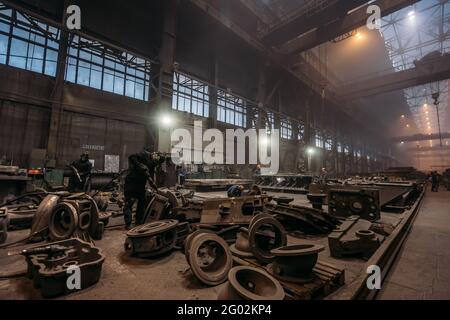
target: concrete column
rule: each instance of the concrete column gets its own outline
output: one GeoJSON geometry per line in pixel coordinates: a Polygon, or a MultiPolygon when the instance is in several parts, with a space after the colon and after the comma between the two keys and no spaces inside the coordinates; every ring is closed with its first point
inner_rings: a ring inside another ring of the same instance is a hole
{"type": "Polygon", "coordinates": [[[62,25],[60,38],[56,72],[54,89],[51,98],[52,103],[51,108],[50,124],[47,148],[47,155],[49,159],[56,160],[58,149],[58,139],[63,111],[63,104],[64,80],[66,67],[66,63],[68,50],[69,32],[66,27],[67,13],[67,8],[70,4],[70,0],[65,0],[64,4],[62,25]]]}
{"type": "Polygon", "coordinates": [[[157,141],[156,150],[162,152],[170,152],[171,148],[170,138],[171,128],[161,126],[158,120],[161,115],[167,113],[171,113],[173,80],[173,66],[175,61],[176,45],[176,32],[177,24],[178,0],[166,0],[164,3],[164,19],[162,41],[159,57],[160,62],[159,71],[159,80],[157,102],[156,108],[154,108],[154,120],[153,125],[158,126],[156,141],[157,141]]]}

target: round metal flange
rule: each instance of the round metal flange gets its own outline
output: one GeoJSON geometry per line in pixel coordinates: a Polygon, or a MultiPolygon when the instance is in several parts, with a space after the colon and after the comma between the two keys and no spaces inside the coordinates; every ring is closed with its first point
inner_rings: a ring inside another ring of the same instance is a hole
{"type": "Polygon", "coordinates": [[[280,283],[274,278],[266,272],[257,268],[245,266],[239,266],[231,269],[228,275],[228,282],[221,291],[218,298],[220,300],[264,300],[271,301],[284,299],[285,295],[284,291],[280,283]]]}
{"type": "Polygon", "coordinates": [[[362,239],[372,239],[376,236],[374,232],[370,230],[359,230],[355,232],[355,234],[356,236],[362,239]]]}
{"type": "Polygon", "coordinates": [[[236,243],[230,246],[230,250],[232,253],[234,255],[241,258],[254,258],[254,256],[250,248],[250,246],[248,238],[248,230],[244,228],[241,228],[241,230],[237,235],[236,243]]]}
{"type": "Polygon", "coordinates": [[[252,219],[249,229],[249,242],[250,248],[254,256],[260,261],[265,263],[269,263],[273,261],[274,257],[270,250],[285,246],[287,245],[287,237],[286,232],[281,223],[269,214],[259,214],[252,219]]]}
{"type": "Polygon", "coordinates": [[[132,229],[127,232],[127,237],[133,238],[136,237],[148,237],[163,233],[170,230],[174,228],[179,224],[178,220],[160,220],[162,221],[157,221],[141,225],[136,227],[132,229]]]}
{"type": "Polygon", "coordinates": [[[226,281],[229,270],[232,268],[233,261],[231,253],[227,243],[217,235],[212,233],[204,233],[196,235],[191,241],[191,244],[188,250],[188,261],[194,275],[202,282],[208,285],[213,286],[218,285],[226,281]]]}
{"type": "Polygon", "coordinates": [[[75,208],[71,204],[62,202],[62,203],[56,205],[52,212],[50,219],[49,227],[49,231],[50,237],[54,240],[64,240],[70,238],[76,229],[79,221],[77,212],[75,208]]]}
{"type": "Polygon", "coordinates": [[[275,257],[274,262],[268,266],[268,271],[279,280],[296,283],[303,283],[312,281],[314,278],[313,269],[317,261],[319,252],[323,251],[325,247],[321,245],[307,244],[302,245],[295,245],[282,247],[272,250],[271,252],[275,257]]]}
{"type": "Polygon", "coordinates": [[[188,235],[185,240],[184,245],[184,251],[187,262],[190,264],[189,259],[189,249],[191,245],[193,239],[198,235],[204,233],[216,234],[216,233],[210,230],[206,229],[198,229],[188,235]]]}

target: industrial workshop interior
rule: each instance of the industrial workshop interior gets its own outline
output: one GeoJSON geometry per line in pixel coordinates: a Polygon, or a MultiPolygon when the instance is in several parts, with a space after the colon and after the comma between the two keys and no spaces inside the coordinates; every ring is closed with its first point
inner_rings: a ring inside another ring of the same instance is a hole
{"type": "Polygon", "coordinates": [[[40,300],[47,305],[69,300],[183,301],[171,313],[206,317],[215,313],[270,315],[272,305],[325,303],[335,300],[450,300],[450,0],[102,0],[0,0],[0,300],[40,300]],[[206,305],[221,301],[226,311],[189,307],[193,300],[206,305]],[[230,300],[238,307],[261,301],[257,308],[226,309],[230,300]]]}

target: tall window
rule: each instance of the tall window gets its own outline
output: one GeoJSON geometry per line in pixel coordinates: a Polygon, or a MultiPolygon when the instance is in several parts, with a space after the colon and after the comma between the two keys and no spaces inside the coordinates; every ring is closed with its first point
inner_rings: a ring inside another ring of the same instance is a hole
{"type": "Polygon", "coordinates": [[[292,139],[293,133],[292,129],[292,125],[291,121],[286,119],[287,120],[283,120],[280,122],[281,132],[281,137],[284,139],[292,139]]]}
{"type": "Polygon", "coordinates": [[[182,74],[174,73],[173,84],[172,107],[173,109],[190,113],[200,116],[207,117],[209,116],[209,89],[208,85],[182,74]]]}
{"type": "Polygon", "coordinates": [[[228,93],[222,90],[217,90],[217,120],[223,122],[237,126],[242,127],[246,127],[246,104],[243,99],[228,93]]]}
{"type": "Polygon", "coordinates": [[[55,77],[60,33],[58,29],[43,23],[27,15],[21,13],[16,10],[9,8],[0,2],[0,63],[27,70],[55,77]]]}
{"type": "Polygon", "coordinates": [[[297,125],[298,130],[298,134],[297,139],[300,141],[304,141],[305,137],[305,125],[302,123],[298,123],[298,127],[297,125]]]}
{"type": "Polygon", "coordinates": [[[332,150],[333,142],[332,144],[332,139],[329,137],[328,136],[325,140],[325,148],[327,151],[331,151],[332,150]]]}
{"type": "Polygon", "coordinates": [[[318,148],[323,148],[323,137],[318,131],[315,135],[315,146],[318,148]]]}
{"type": "Polygon", "coordinates": [[[150,72],[151,62],[124,51],[120,52],[113,50],[98,42],[74,35],[70,42],[66,73],[66,80],[75,83],[93,88],[118,94],[141,100],[148,100],[149,96],[150,72]]]}

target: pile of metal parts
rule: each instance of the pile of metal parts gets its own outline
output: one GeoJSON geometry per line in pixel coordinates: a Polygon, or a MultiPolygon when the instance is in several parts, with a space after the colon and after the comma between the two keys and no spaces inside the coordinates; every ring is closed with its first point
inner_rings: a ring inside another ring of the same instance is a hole
{"type": "Polygon", "coordinates": [[[89,242],[92,239],[99,240],[103,237],[104,228],[108,223],[110,214],[99,210],[94,199],[86,194],[72,194],[63,192],[58,194],[51,194],[44,198],[37,210],[33,220],[30,232],[31,239],[38,241],[48,238],[54,241],[63,240],[76,237],[89,242]]]}
{"type": "Polygon", "coordinates": [[[263,175],[257,178],[256,183],[260,188],[266,191],[282,192],[291,193],[304,193],[308,191],[310,185],[313,181],[313,176],[309,175],[295,174],[278,174],[276,175],[263,175]]]}
{"type": "Polygon", "coordinates": [[[137,256],[145,258],[151,258],[160,256],[172,250],[183,243],[190,230],[189,229],[189,223],[181,223],[176,220],[160,220],[138,226],[127,232],[127,238],[125,244],[125,251],[132,256],[137,256]]]}
{"type": "Polygon", "coordinates": [[[68,278],[74,273],[69,271],[72,268],[77,267],[79,271],[79,289],[84,289],[89,287],[98,282],[100,278],[103,263],[105,258],[100,249],[87,242],[74,238],[66,240],[59,241],[40,246],[30,248],[22,251],[21,254],[25,256],[27,264],[27,274],[29,278],[33,280],[34,287],[40,289],[43,297],[49,298],[71,293],[75,290],[78,290],[74,284],[73,288],[68,286],[68,278]]]}
{"type": "Polygon", "coordinates": [[[319,207],[323,204],[328,204],[329,208],[329,213],[341,218],[345,218],[353,215],[357,215],[371,221],[379,220],[381,211],[394,212],[402,213],[406,210],[410,209],[422,192],[423,188],[423,183],[413,182],[376,182],[364,180],[347,180],[339,183],[319,184],[311,184],[308,197],[315,207],[319,207]]]}

